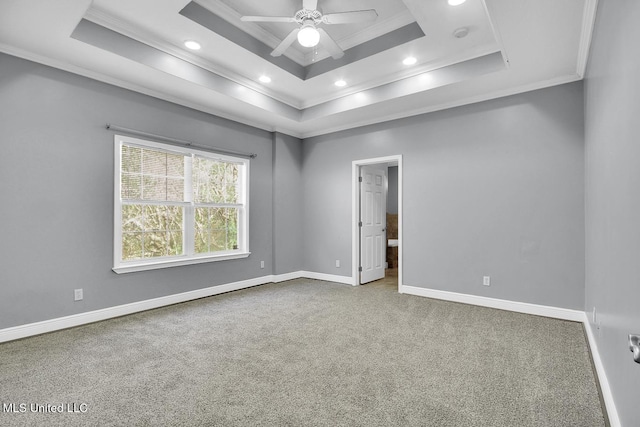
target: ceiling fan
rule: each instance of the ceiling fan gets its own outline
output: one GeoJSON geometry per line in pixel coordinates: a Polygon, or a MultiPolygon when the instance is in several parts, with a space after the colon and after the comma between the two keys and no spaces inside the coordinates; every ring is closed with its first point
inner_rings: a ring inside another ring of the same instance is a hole
{"type": "Polygon", "coordinates": [[[329,25],[357,23],[374,21],[377,17],[377,13],[374,9],[324,14],[317,8],[318,0],[303,0],[302,9],[297,12],[291,17],[245,16],[240,17],[242,21],[265,22],[298,23],[299,27],[290,32],[271,54],[273,57],[281,56],[290,46],[297,39],[302,46],[309,47],[314,47],[320,43],[330,54],[335,59],[340,59],[345,53],[321,26],[319,28],[320,23],[329,25]]]}

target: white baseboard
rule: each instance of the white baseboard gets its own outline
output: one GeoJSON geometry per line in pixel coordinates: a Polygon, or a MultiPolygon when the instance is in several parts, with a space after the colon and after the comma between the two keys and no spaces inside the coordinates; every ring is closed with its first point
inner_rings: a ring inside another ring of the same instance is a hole
{"type": "Polygon", "coordinates": [[[0,330],[0,343],[19,339],[92,323],[152,309],[202,298],[269,283],[274,283],[301,278],[307,278],[352,284],[351,278],[347,277],[302,271],[298,271],[279,275],[272,275],[205,288],[172,295],[126,304],[68,316],[7,328],[0,330]]]}
{"type": "Polygon", "coordinates": [[[269,276],[272,278],[272,282],[276,283],[284,281],[296,279],[301,278],[306,278],[327,281],[346,284],[353,285],[353,279],[352,277],[333,275],[324,273],[320,273],[307,271],[297,271],[279,275],[269,276]]]}
{"type": "Polygon", "coordinates": [[[205,288],[172,295],[126,304],[97,310],[63,317],[39,322],[12,327],[0,330],[0,343],[42,334],[109,319],[174,304],[211,296],[273,282],[274,276],[266,276],[258,278],[205,288]]]}
{"type": "Polygon", "coordinates": [[[590,323],[587,314],[583,311],[560,308],[491,298],[451,292],[410,286],[400,286],[400,293],[474,305],[499,309],[522,313],[573,321],[583,323],[586,330],[591,352],[610,423],[611,427],[621,427],[620,422],[611,390],[590,323]]]}
{"type": "MultiPolygon", "coordinates": [[[[161,307],[269,283],[274,283],[301,278],[306,278],[354,285],[352,277],[304,271],[298,271],[279,275],[272,275],[161,297],[53,319],[4,329],[0,330],[0,343],[60,330],[161,307]]],[[[603,364],[599,354],[597,345],[591,325],[585,312],[580,311],[484,297],[403,285],[399,287],[400,293],[505,310],[580,322],[584,324],[608,415],[612,427],[620,427],[621,425],[603,364]]]]}
{"type": "Polygon", "coordinates": [[[349,276],[343,276],[312,272],[306,271],[301,271],[302,277],[319,280],[328,281],[345,284],[354,285],[353,277],[349,276]]]}
{"type": "Polygon", "coordinates": [[[583,321],[592,356],[599,382],[602,395],[611,427],[621,427],[621,424],[608,380],[606,374],[603,362],[600,357],[598,348],[592,326],[588,319],[588,316],[585,312],[583,321]]]}
{"type": "Polygon", "coordinates": [[[420,296],[437,299],[474,305],[499,309],[522,313],[530,314],[580,322],[583,322],[584,316],[583,311],[560,308],[512,301],[458,293],[410,286],[400,286],[400,293],[420,296]]]}
{"type": "Polygon", "coordinates": [[[271,281],[275,283],[283,282],[284,281],[291,280],[304,277],[302,273],[304,272],[300,271],[296,271],[298,272],[293,272],[277,275],[275,275],[271,276],[272,280],[271,281]]]}

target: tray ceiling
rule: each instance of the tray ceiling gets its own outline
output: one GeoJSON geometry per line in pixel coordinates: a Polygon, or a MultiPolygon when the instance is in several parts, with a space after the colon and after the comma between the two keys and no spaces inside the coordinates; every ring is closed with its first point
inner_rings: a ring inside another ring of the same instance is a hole
{"type": "Polygon", "coordinates": [[[371,23],[328,25],[324,28],[346,53],[336,61],[321,47],[305,49],[296,42],[278,59],[268,55],[297,24],[293,23],[259,23],[239,21],[242,15],[290,16],[302,7],[302,0],[241,1],[221,0],[64,0],[53,2],[46,0],[6,0],[0,3],[0,51],[77,73],[271,131],[279,131],[303,138],[581,79],[586,61],[597,1],[593,0],[469,0],[459,6],[451,6],[444,0],[318,0],[323,13],[376,8],[379,17],[371,23]],[[197,40],[203,48],[192,52],[183,45],[186,40],[197,40]],[[463,38],[453,35],[461,27],[469,33],[463,38]],[[415,65],[402,64],[407,57],[415,57],[415,65]],[[333,84],[340,79],[347,84],[341,88],[333,84]],[[259,81],[264,76],[270,79],[269,84],[259,81]]]}

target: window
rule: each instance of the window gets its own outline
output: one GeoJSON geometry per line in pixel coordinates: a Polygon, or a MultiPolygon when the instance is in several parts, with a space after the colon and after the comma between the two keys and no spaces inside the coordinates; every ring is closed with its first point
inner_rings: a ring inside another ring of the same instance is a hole
{"type": "Polygon", "coordinates": [[[118,273],[245,257],[249,256],[248,239],[248,187],[249,159],[212,153],[116,135],[115,140],[115,213],[114,270],[118,273]]]}

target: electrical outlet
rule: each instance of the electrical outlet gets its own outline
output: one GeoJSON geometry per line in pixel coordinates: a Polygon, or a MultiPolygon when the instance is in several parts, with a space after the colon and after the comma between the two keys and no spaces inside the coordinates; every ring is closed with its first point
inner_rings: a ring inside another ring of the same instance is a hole
{"type": "Polygon", "coordinates": [[[601,326],[601,320],[598,316],[596,307],[594,305],[592,313],[592,322],[598,332],[598,333],[600,337],[601,330],[600,332],[601,326]]]}
{"type": "Polygon", "coordinates": [[[340,268],[340,260],[336,260],[335,263],[336,268],[340,268]]]}
{"type": "Polygon", "coordinates": [[[83,289],[75,289],[74,292],[74,301],[78,301],[83,300],[83,289]]]}
{"type": "Polygon", "coordinates": [[[261,261],[260,266],[261,269],[264,269],[265,265],[265,262],[263,261],[261,261]]]}
{"type": "Polygon", "coordinates": [[[490,276],[483,276],[483,285],[486,286],[490,286],[490,276]]]}

